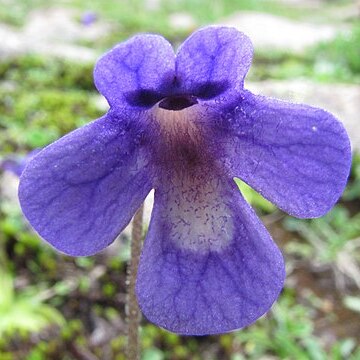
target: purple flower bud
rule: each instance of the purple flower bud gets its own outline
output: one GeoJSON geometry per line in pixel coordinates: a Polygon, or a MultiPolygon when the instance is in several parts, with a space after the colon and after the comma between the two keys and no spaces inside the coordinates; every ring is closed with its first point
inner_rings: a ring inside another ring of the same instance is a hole
{"type": "Polygon", "coordinates": [[[98,16],[95,12],[91,11],[87,11],[82,14],[80,21],[83,25],[88,26],[92,25],[94,23],[98,20],[98,16]]]}

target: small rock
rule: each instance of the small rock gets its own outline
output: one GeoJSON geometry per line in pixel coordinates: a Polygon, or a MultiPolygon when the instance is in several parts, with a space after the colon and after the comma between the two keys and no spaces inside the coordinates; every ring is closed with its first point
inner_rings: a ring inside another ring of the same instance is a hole
{"type": "Polygon", "coordinates": [[[184,13],[174,13],[169,16],[169,23],[171,27],[172,28],[178,30],[190,31],[194,29],[196,27],[196,23],[194,19],[190,14],[184,13]]]}
{"type": "Polygon", "coordinates": [[[78,14],[75,10],[62,8],[48,8],[46,9],[39,9],[30,13],[24,27],[24,36],[43,42],[51,42],[58,41],[66,43],[73,43],[84,40],[94,41],[108,34],[111,30],[109,26],[103,22],[97,21],[90,26],[85,26],[79,21],[77,21],[77,17],[81,18],[81,14],[78,14]]]}
{"type": "Polygon", "coordinates": [[[153,11],[159,10],[161,5],[161,0],[145,0],[143,5],[146,10],[153,11]]]}
{"type": "Polygon", "coordinates": [[[86,26],[77,20],[78,15],[75,10],[59,8],[49,8],[36,10],[30,13],[23,28],[19,30],[5,25],[0,25],[0,55],[2,57],[11,56],[15,56],[27,53],[37,53],[55,56],[72,60],[84,62],[94,62],[98,56],[97,52],[92,48],[80,45],[79,43],[85,41],[91,42],[107,35],[112,29],[109,24],[98,20],[90,26],[86,26]]]}
{"type": "Polygon", "coordinates": [[[223,25],[234,27],[248,35],[256,48],[271,49],[279,49],[288,50],[294,52],[300,52],[322,41],[326,41],[330,40],[336,36],[340,30],[347,30],[343,28],[336,26],[305,23],[297,21],[293,21],[283,17],[263,13],[251,12],[239,12],[220,22],[223,25]]]}
{"type": "Polygon", "coordinates": [[[106,99],[103,95],[97,94],[93,96],[92,101],[92,102],[98,110],[105,112],[107,112],[109,109],[109,105],[106,99]]]}
{"type": "Polygon", "coordinates": [[[23,50],[22,48],[23,42],[21,38],[21,34],[18,30],[6,25],[0,24],[0,40],[1,38],[0,47],[0,57],[5,57],[9,54],[15,54],[13,55],[21,54],[23,50]]]}
{"type": "Polygon", "coordinates": [[[9,201],[20,206],[19,204],[18,195],[18,190],[19,178],[15,175],[10,172],[6,171],[4,171],[2,175],[1,177],[0,175],[0,196],[9,201]]]}

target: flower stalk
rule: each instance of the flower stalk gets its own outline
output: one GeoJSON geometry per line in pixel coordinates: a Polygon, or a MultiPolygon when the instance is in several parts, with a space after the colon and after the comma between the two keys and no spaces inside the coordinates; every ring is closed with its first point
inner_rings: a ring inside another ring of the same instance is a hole
{"type": "Polygon", "coordinates": [[[127,276],[127,298],[126,307],[128,330],[127,355],[127,359],[132,360],[140,360],[140,355],[139,326],[140,326],[141,314],[138,304],[135,292],[135,287],[138,268],[142,244],[143,216],[143,206],[142,204],[134,216],[132,225],[131,254],[128,265],[127,276]]]}

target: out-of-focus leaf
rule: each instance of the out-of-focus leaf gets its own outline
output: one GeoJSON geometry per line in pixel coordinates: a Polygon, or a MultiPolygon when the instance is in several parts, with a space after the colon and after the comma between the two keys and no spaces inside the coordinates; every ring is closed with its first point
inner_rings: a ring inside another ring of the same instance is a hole
{"type": "Polygon", "coordinates": [[[18,333],[25,334],[32,332],[37,332],[46,327],[53,324],[59,325],[63,325],[65,321],[62,315],[54,308],[40,301],[35,295],[33,289],[19,293],[15,293],[13,286],[13,280],[11,275],[6,271],[2,271],[0,279],[1,292],[0,293],[0,337],[8,336],[10,337],[18,333]]]}
{"type": "MultiPolygon", "coordinates": [[[[11,275],[7,272],[0,268],[1,273],[0,278],[0,314],[2,313],[6,313],[7,309],[9,309],[9,308],[13,302],[14,298],[14,294],[13,283],[11,275]]],[[[1,317],[0,320],[1,322],[1,317]]]]}
{"type": "Polygon", "coordinates": [[[267,213],[273,212],[276,208],[275,206],[263,197],[244,182],[239,179],[235,178],[235,181],[242,193],[244,197],[247,201],[248,202],[256,208],[263,211],[267,213]]]}
{"type": "Polygon", "coordinates": [[[142,356],[142,360],[161,360],[165,359],[165,357],[162,351],[156,348],[149,348],[144,351],[142,356]]]}

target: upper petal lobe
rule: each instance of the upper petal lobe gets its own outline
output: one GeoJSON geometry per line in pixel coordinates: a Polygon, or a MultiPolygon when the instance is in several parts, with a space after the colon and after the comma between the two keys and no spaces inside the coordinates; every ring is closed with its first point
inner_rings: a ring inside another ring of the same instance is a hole
{"type": "Polygon", "coordinates": [[[141,146],[141,125],[138,119],[129,117],[129,122],[112,115],[107,115],[69,134],[46,148],[30,161],[20,179],[19,197],[23,212],[38,233],[57,249],[69,255],[78,256],[92,255],[109,245],[129,222],[134,213],[141,204],[151,188],[146,159],[141,146]]]}
{"type": "Polygon", "coordinates": [[[96,64],[94,72],[94,78],[96,87],[106,98],[111,106],[116,107],[131,107],[146,108],[152,106],[163,97],[163,93],[167,91],[171,85],[174,78],[175,64],[175,55],[170,43],[159,35],[145,34],[136,36],[125,42],[118,45],[105,54],[96,64]]]}
{"type": "Polygon", "coordinates": [[[216,26],[211,26],[200,30],[191,35],[182,45],[178,51],[176,59],[176,74],[178,81],[182,84],[184,92],[192,94],[204,99],[210,99],[221,95],[224,99],[230,94],[224,94],[228,91],[242,89],[244,78],[251,64],[253,49],[251,42],[247,36],[233,28],[216,26]]]}
{"type": "Polygon", "coordinates": [[[288,213],[298,217],[318,217],[329,211],[338,199],[344,189],[349,173],[351,161],[351,150],[348,136],[342,125],[336,118],[326,111],[306,105],[294,104],[274,99],[254,95],[249,92],[244,92],[242,99],[238,101],[238,105],[233,107],[228,111],[223,109],[218,129],[219,143],[223,142],[224,155],[229,161],[232,175],[241,178],[266,198],[288,213]]]}

